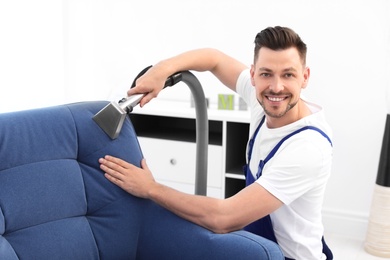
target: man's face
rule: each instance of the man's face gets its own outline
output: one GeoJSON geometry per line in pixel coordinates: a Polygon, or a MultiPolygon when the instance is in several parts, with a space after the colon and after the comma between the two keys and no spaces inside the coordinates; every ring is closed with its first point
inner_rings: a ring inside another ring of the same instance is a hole
{"type": "Polygon", "coordinates": [[[256,89],[257,99],[263,108],[267,116],[275,119],[279,118],[283,118],[291,116],[296,116],[296,113],[290,112],[298,109],[296,105],[300,100],[300,95],[301,89],[305,88],[309,78],[310,72],[309,68],[303,67],[299,54],[296,48],[293,47],[288,49],[275,51],[264,47],[259,50],[258,58],[254,65],[251,68],[251,76],[252,84],[256,89]]]}

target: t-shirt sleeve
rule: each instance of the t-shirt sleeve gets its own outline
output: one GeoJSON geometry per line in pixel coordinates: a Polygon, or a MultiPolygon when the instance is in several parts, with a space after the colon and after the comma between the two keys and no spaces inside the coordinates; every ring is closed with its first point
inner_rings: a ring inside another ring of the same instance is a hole
{"type": "Polygon", "coordinates": [[[252,96],[251,94],[253,90],[252,83],[251,85],[250,73],[249,69],[246,69],[242,71],[238,78],[236,85],[236,91],[244,100],[249,106],[250,103],[250,97],[252,96]]]}

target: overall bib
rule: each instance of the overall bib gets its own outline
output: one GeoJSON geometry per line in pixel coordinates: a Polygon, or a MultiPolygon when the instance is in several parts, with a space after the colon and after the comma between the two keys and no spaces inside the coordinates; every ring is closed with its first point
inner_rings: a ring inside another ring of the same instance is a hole
{"type": "MultiPolygon", "coordinates": [[[[313,130],[318,132],[322,135],[329,141],[330,145],[333,145],[330,139],[321,129],[311,126],[306,126],[295,131],[282,138],[278,143],[271,151],[264,160],[260,160],[257,173],[256,174],[256,180],[254,177],[250,169],[249,164],[251,159],[254,142],[257,135],[259,131],[265,120],[265,115],[249,141],[248,148],[248,163],[244,167],[244,171],[246,179],[246,186],[248,186],[254,182],[262,175],[262,171],[265,165],[274,155],[283,143],[285,141],[292,136],[301,132],[305,130],[313,130]]],[[[250,224],[244,228],[246,230],[256,234],[273,241],[277,244],[277,240],[275,236],[270,216],[268,215],[250,224]]],[[[333,258],[332,252],[326,244],[322,236],[323,252],[327,256],[327,260],[332,260],[333,258]]],[[[294,259],[284,258],[287,260],[292,260],[294,259]]]]}

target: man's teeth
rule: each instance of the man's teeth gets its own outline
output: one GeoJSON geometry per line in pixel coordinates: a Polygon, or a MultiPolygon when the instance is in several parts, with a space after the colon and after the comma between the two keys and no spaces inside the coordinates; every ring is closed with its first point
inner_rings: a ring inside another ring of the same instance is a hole
{"type": "Polygon", "coordinates": [[[286,98],[282,97],[284,98],[280,97],[268,97],[269,100],[275,102],[282,101],[286,98]]]}

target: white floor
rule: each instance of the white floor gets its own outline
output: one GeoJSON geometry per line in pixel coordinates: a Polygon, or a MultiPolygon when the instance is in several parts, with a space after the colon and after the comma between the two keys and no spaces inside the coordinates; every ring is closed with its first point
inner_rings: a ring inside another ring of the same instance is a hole
{"type": "Polygon", "coordinates": [[[359,240],[334,234],[325,234],[325,239],[328,245],[332,250],[335,260],[379,260],[390,259],[390,258],[385,258],[374,256],[368,253],[364,249],[364,241],[359,240]]]}

